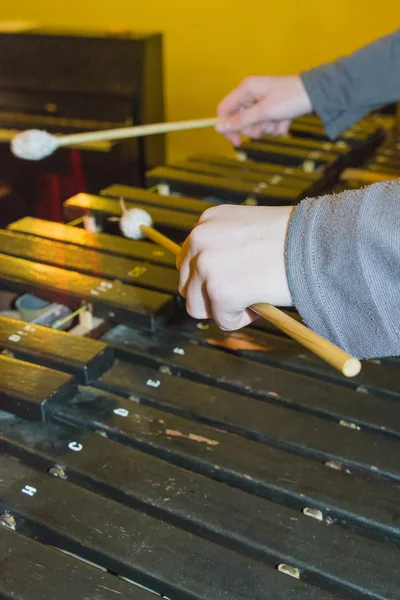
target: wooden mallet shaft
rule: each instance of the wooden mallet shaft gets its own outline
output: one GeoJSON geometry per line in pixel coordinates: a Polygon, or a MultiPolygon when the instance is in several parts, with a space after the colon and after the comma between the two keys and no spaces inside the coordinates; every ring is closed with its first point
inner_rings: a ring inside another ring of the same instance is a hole
{"type": "Polygon", "coordinates": [[[260,303],[251,307],[251,309],[272,324],[318,356],[347,377],[355,377],[361,370],[361,365],[360,361],[294,319],[274,306],[267,303],[260,303]]]}
{"type": "Polygon", "coordinates": [[[99,141],[109,141],[153,135],[186,130],[190,130],[215,126],[219,120],[218,118],[208,118],[206,119],[190,120],[174,122],[143,125],[130,127],[73,134],[57,137],[57,147],[75,145],[99,141]]]}
{"type": "Polygon", "coordinates": [[[181,249],[181,247],[170,239],[156,230],[152,227],[145,225],[141,225],[140,229],[144,236],[150,239],[157,244],[167,249],[175,255],[178,255],[181,249]]]}
{"type": "MultiPolygon", "coordinates": [[[[267,303],[258,303],[250,308],[256,313],[318,356],[347,377],[354,377],[361,371],[361,365],[360,361],[311,330],[274,306],[267,303]]],[[[141,225],[140,229],[143,234],[156,243],[164,247],[170,251],[175,255],[179,254],[181,247],[177,244],[153,228],[145,225],[141,225]]]]}

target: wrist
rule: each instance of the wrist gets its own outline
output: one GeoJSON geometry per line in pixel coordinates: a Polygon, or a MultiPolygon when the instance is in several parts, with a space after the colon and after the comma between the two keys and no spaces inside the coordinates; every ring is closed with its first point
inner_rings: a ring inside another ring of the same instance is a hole
{"type": "Polygon", "coordinates": [[[259,264],[263,264],[263,269],[258,271],[264,275],[259,279],[258,291],[253,299],[259,302],[266,302],[279,307],[288,307],[293,305],[292,297],[290,292],[286,267],[286,246],[291,217],[294,210],[293,206],[283,206],[281,207],[260,207],[261,210],[265,211],[265,216],[260,214],[260,223],[262,223],[262,243],[259,247],[258,256],[259,264]]]}
{"type": "Polygon", "coordinates": [[[293,306],[293,301],[289,286],[286,259],[286,253],[287,241],[292,217],[297,207],[289,206],[287,207],[282,207],[280,227],[279,228],[279,235],[280,239],[279,243],[282,249],[282,250],[278,264],[278,280],[280,283],[279,288],[279,296],[275,304],[276,306],[287,307],[293,306]]]}
{"type": "Polygon", "coordinates": [[[298,93],[299,107],[300,112],[301,111],[300,115],[310,114],[314,111],[313,106],[311,98],[308,92],[306,84],[302,74],[297,76],[298,87],[299,91],[298,93]]]}

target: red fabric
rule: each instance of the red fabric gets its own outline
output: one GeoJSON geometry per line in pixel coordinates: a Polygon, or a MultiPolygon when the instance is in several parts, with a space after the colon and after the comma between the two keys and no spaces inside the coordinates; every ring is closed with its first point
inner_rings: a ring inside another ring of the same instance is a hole
{"type": "Polygon", "coordinates": [[[43,173],[39,180],[38,192],[37,200],[35,204],[35,217],[57,222],[63,222],[63,202],[75,194],[87,191],[86,181],[82,159],[80,152],[75,150],[68,151],[68,167],[66,175],[58,172],[43,173]]]}

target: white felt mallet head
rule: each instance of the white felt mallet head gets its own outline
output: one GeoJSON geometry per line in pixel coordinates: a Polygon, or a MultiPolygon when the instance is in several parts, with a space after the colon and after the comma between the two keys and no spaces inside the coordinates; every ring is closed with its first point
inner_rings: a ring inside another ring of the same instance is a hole
{"type": "Polygon", "coordinates": [[[122,216],[120,220],[120,229],[124,236],[131,239],[138,240],[147,236],[142,232],[141,227],[142,226],[152,227],[153,222],[149,213],[142,209],[135,208],[127,210],[122,200],[120,200],[122,211],[122,216]]]}
{"type": "Polygon", "coordinates": [[[17,134],[11,141],[11,151],[16,157],[27,160],[40,160],[49,156],[58,148],[58,142],[56,136],[40,130],[29,130],[17,134]]]}

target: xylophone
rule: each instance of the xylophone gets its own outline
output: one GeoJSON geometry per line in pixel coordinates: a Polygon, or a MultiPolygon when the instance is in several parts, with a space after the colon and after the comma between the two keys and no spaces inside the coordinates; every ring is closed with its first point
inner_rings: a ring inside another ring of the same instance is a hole
{"type": "Polygon", "coordinates": [[[370,117],[345,134],[345,140],[324,149],[316,117],[296,120],[289,138],[244,143],[237,159],[204,154],[148,172],[148,182],[158,192],[113,184],[97,196],[81,194],[65,202],[66,224],[25,217],[0,232],[0,280],[4,290],[30,293],[80,312],[67,330],[0,316],[0,597],[9,600],[133,599],[150,600],[156,595],[176,600],[301,600],[400,599],[399,553],[400,539],[399,485],[400,481],[400,383],[397,359],[366,361],[359,376],[349,380],[267,324],[260,322],[240,332],[223,333],[211,322],[196,322],[188,317],[177,292],[178,278],[173,255],[149,242],[127,240],[118,235],[119,198],[123,197],[127,206],[145,206],[161,230],[181,242],[204,209],[219,202],[294,203],[306,195],[331,189],[347,166],[363,165],[385,155],[382,127],[370,117]]]}

